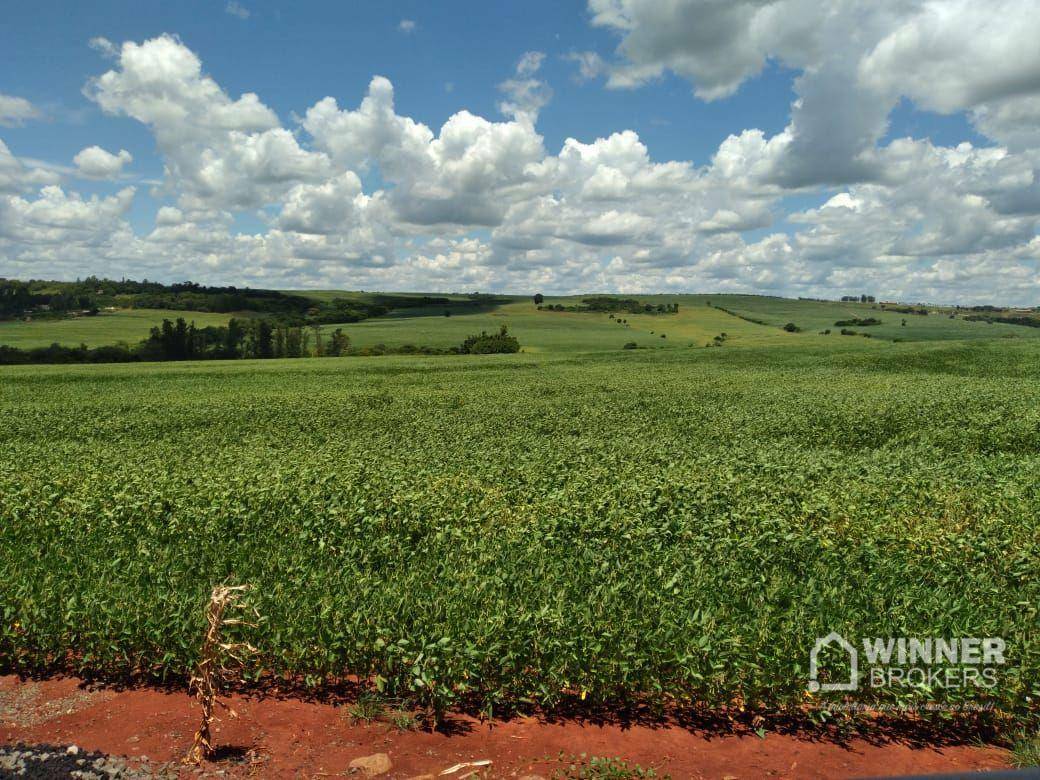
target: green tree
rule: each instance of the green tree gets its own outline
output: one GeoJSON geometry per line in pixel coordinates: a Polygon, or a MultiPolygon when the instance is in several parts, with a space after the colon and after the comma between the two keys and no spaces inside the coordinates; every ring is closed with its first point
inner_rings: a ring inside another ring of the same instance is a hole
{"type": "Polygon", "coordinates": [[[323,357],[325,354],[325,347],[322,340],[322,336],[320,326],[314,323],[311,327],[314,343],[314,355],[317,357],[323,357]]]}
{"type": "Polygon", "coordinates": [[[265,320],[260,320],[256,328],[256,349],[255,356],[261,358],[265,359],[274,357],[274,347],[272,339],[273,333],[273,329],[270,323],[265,320]]]}
{"type": "Polygon", "coordinates": [[[301,329],[297,327],[287,327],[285,337],[285,357],[290,358],[298,358],[302,356],[303,341],[301,329]]]}
{"type": "Polygon", "coordinates": [[[231,318],[225,331],[224,336],[223,352],[225,357],[230,358],[235,358],[240,356],[240,349],[246,335],[246,330],[245,323],[235,318],[231,318]]]}
{"type": "Polygon", "coordinates": [[[484,331],[479,335],[469,336],[458,349],[461,354],[488,354],[511,353],[519,352],[520,346],[518,341],[515,337],[508,335],[507,325],[502,325],[498,334],[488,334],[484,331]]]}
{"type": "Polygon", "coordinates": [[[286,328],[280,326],[274,329],[273,348],[273,358],[282,358],[286,356],[286,328]]]}
{"type": "Polygon", "coordinates": [[[330,338],[328,345],[326,349],[326,354],[331,357],[338,357],[344,355],[349,348],[350,340],[348,336],[338,327],[330,338]]]}

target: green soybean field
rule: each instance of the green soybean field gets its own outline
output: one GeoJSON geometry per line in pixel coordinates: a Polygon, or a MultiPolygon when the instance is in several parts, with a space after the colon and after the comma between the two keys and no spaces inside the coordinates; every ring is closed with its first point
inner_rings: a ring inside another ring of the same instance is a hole
{"type": "Polygon", "coordinates": [[[788,710],[851,699],[871,706],[940,704],[992,707],[1018,721],[1035,717],[1040,673],[1040,345],[1029,339],[870,344],[868,339],[798,338],[773,329],[777,342],[742,347],[536,352],[513,355],[317,359],[154,364],[4,367],[0,372],[0,666],[23,671],[57,668],[83,673],[183,680],[196,660],[204,603],[215,582],[248,583],[259,621],[238,631],[257,648],[250,675],[299,679],[312,686],[347,679],[437,710],[466,706],[493,714],[521,707],[633,701],[788,710]],[[993,688],[867,687],[825,700],[806,693],[812,641],[835,630],[847,636],[1003,637],[1006,661],[993,688]]]}

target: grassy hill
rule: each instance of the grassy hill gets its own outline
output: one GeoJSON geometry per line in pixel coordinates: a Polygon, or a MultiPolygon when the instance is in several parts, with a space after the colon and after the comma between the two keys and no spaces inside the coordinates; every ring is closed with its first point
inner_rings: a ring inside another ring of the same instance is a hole
{"type": "MultiPolygon", "coordinates": [[[[641,295],[631,296],[650,303],[680,304],[678,314],[621,314],[612,319],[607,313],[539,311],[531,299],[516,299],[481,312],[443,317],[443,309],[407,310],[358,323],[325,326],[326,333],[341,326],[357,346],[387,345],[393,347],[408,344],[444,347],[454,345],[471,332],[495,329],[503,323],[519,338],[526,352],[583,352],[618,349],[629,341],[648,348],[702,347],[726,333],[725,346],[812,345],[842,338],[838,321],[873,317],[882,320],[882,325],[846,328],[879,340],[926,341],[959,339],[1040,338],[1040,328],[966,321],[962,314],[950,320],[950,310],[938,310],[927,316],[884,311],[869,304],[826,302],[740,295],[641,295]],[[803,332],[790,334],[781,328],[793,321],[803,332]],[[628,325],[620,325],[617,319],[625,319],[628,325]],[[831,335],[819,335],[830,328],[831,335]]],[[[544,305],[580,306],[584,296],[546,297],[544,305]]]]}
{"type": "Polygon", "coordinates": [[[225,325],[232,316],[241,318],[255,316],[252,312],[220,313],[159,309],[123,309],[113,312],[102,312],[97,315],[63,319],[35,319],[29,323],[19,320],[0,321],[0,344],[22,348],[42,347],[55,343],[72,346],[84,343],[91,347],[105,346],[121,342],[136,343],[147,337],[151,328],[161,324],[163,320],[182,317],[189,322],[193,321],[200,327],[225,325]]]}
{"type": "Polygon", "coordinates": [[[881,320],[881,324],[867,327],[848,326],[847,329],[888,340],[898,339],[912,341],[1011,337],[1040,338],[1040,329],[999,323],[972,322],[963,318],[971,312],[958,311],[948,307],[927,307],[928,315],[902,313],[883,308],[881,304],[832,302],[743,295],[711,295],[694,297],[779,328],[790,322],[807,331],[817,332],[828,329],[835,333],[841,330],[838,321],[873,318],[881,320]]]}
{"type": "MultiPolygon", "coordinates": [[[[491,331],[503,324],[519,338],[525,351],[540,353],[601,351],[621,349],[625,343],[634,342],[640,347],[667,349],[701,347],[723,332],[728,336],[727,344],[763,345],[794,342],[794,336],[779,329],[752,324],[707,306],[680,308],[679,314],[621,314],[611,318],[607,313],[539,311],[531,299],[502,304],[490,311],[475,314],[444,317],[440,310],[417,316],[382,317],[342,326],[357,346],[414,344],[436,346],[450,346],[462,340],[467,334],[484,330],[491,331]],[[627,325],[620,324],[619,319],[627,319],[627,325]]],[[[546,298],[546,304],[559,303],[569,305],[580,303],[581,297],[561,298],[546,298]]],[[[336,326],[326,326],[325,331],[334,330],[336,326]]]]}
{"type": "MultiPolygon", "coordinates": [[[[617,314],[612,318],[608,313],[539,310],[530,298],[515,296],[474,296],[466,294],[383,293],[335,291],[290,291],[288,295],[307,297],[325,306],[339,299],[363,307],[381,307],[389,312],[365,320],[321,325],[325,335],[341,327],[356,347],[389,346],[454,347],[470,334],[496,330],[504,323],[526,351],[538,354],[613,351],[632,341],[642,348],[669,349],[705,347],[724,334],[723,347],[800,345],[808,346],[840,339],[849,342],[934,341],[1040,337],[1040,328],[966,320],[964,311],[932,308],[927,316],[884,310],[880,304],[843,303],[744,295],[628,295],[648,304],[679,304],[678,314],[617,314]],[[867,327],[847,326],[848,330],[868,335],[872,339],[854,339],[840,335],[839,321],[878,318],[882,324],[867,327]],[[450,302],[422,306],[421,299],[433,297],[450,302]],[[788,334],[782,326],[793,322],[802,332],[788,334]]],[[[231,316],[264,316],[258,313],[215,313],[161,309],[122,309],[92,317],[0,321],[0,344],[26,348],[52,344],[103,346],[122,341],[135,343],[148,336],[150,327],[180,316],[201,326],[226,324],[231,316]]],[[[581,306],[585,296],[546,297],[544,305],[581,306]]],[[[842,348],[857,349],[864,345],[849,343],[842,348]]]]}

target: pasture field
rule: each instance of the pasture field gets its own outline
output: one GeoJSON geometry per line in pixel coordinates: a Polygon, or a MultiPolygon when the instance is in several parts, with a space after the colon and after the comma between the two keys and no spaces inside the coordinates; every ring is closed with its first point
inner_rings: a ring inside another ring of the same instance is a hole
{"type": "MultiPolygon", "coordinates": [[[[691,339],[670,341],[649,334],[654,328],[653,323],[646,327],[632,325],[626,328],[602,313],[540,312],[530,300],[501,305],[492,311],[475,314],[444,316],[442,308],[415,316],[382,317],[348,325],[323,327],[326,334],[340,326],[346,331],[355,345],[361,347],[378,345],[399,346],[406,344],[446,347],[457,345],[469,334],[483,331],[494,332],[504,323],[512,334],[519,336],[524,352],[543,353],[580,353],[619,349],[630,340],[646,347],[688,347],[691,339]]],[[[739,329],[741,320],[719,313],[739,329]]],[[[661,326],[676,322],[662,315],[659,319],[661,326]]],[[[766,330],[753,325],[756,330],[766,330]]]]}
{"type": "MultiPolygon", "coordinates": [[[[321,326],[324,335],[342,327],[356,347],[373,347],[380,344],[393,348],[406,345],[446,348],[458,345],[469,335],[483,330],[494,332],[504,323],[520,339],[526,353],[583,353],[617,349],[632,341],[642,348],[665,349],[703,347],[724,333],[726,346],[821,345],[843,339],[842,349],[857,350],[854,338],[840,335],[836,320],[873,317],[883,320],[879,326],[848,328],[881,340],[921,341],[1040,337],[1040,328],[952,319],[942,313],[923,316],[886,312],[867,304],[808,301],[745,295],[639,295],[641,302],[680,304],[678,314],[624,314],[625,326],[605,313],[539,311],[530,299],[503,295],[498,303],[475,302],[473,312],[455,310],[446,318],[443,306],[405,308],[363,321],[321,326]],[[781,330],[790,321],[803,330],[794,334],[781,330]],[[819,333],[829,328],[832,334],[824,336],[819,333]]],[[[156,309],[123,309],[90,317],[0,322],[0,344],[26,349],[53,344],[103,346],[121,342],[136,343],[147,337],[151,327],[180,317],[201,327],[226,325],[229,317],[253,317],[252,311],[227,314],[156,309]]],[[[330,291],[293,291],[326,303],[338,298],[368,303],[378,300],[378,293],[330,291]]],[[[546,297],[545,304],[579,305],[585,296],[546,297]]],[[[457,302],[469,299],[462,294],[434,294],[457,302]]],[[[422,297],[423,293],[393,293],[389,295],[422,297]]]]}
{"type": "MultiPolygon", "coordinates": [[[[911,341],[1040,338],[1040,328],[952,319],[942,313],[925,316],[894,313],[871,308],[870,304],[846,304],[739,295],[653,295],[633,297],[652,303],[679,303],[678,314],[622,314],[611,320],[607,313],[539,311],[530,300],[516,300],[479,313],[444,317],[442,308],[398,313],[394,316],[374,318],[358,323],[323,326],[325,334],[342,326],[356,346],[367,347],[383,344],[392,347],[406,345],[448,347],[459,343],[468,334],[482,330],[493,331],[503,324],[520,337],[525,352],[548,353],[565,352],[578,353],[616,349],[631,341],[644,348],[675,348],[702,347],[724,332],[727,346],[799,345],[805,347],[820,346],[843,340],[840,349],[857,350],[865,339],[839,335],[841,328],[833,323],[845,319],[877,317],[882,325],[847,328],[886,341],[911,341]],[[801,333],[787,333],[781,329],[790,321],[802,328],[801,333]],[[723,308],[765,324],[758,324],[727,313],[723,308]],[[627,320],[627,326],[616,322],[617,317],[627,320]],[[819,332],[829,329],[832,333],[823,337],[819,332]]],[[[545,304],[579,305],[583,296],[545,298],[545,304]]]]}
{"type": "MultiPolygon", "coordinates": [[[[495,713],[520,706],[641,700],[800,709],[825,700],[806,696],[808,654],[815,638],[836,630],[848,636],[1004,637],[1008,659],[994,688],[863,688],[847,697],[871,704],[990,704],[1020,722],[1035,717],[1040,687],[1040,343],[1028,338],[914,343],[792,334],[734,319],[653,316],[626,329],[604,316],[538,312],[520,301],[490,315],[489,328],[505,316],[526,350],[520,355],[355,358],[0,368],[0,666],[18,669],[49,667],[183,679],[195,661],[208,589],[226,578],[254,585],[250,598],[263,620],[240,633],[260,650],[254,674],[298,674],[313,684],[354,674],[386,693],[438,708],[467,704],[495,713]],[[669,334],[662,349],[622,351],[619,344],[651,329],[669,334]],[[734,339],[718,349],[688,348],[723,326],[734,339]]],[[[386,319],[349,326],[352,338],[428,340],[468,318],[429,316],[427,334],[386,319]]]]}
{"type": "Polygon", "coordinates": [[[189,322],[193,321],[200,327],[226,325],[231,317],[249,317],[251,313],[222,314],[192,311],[178,311],[162,309],[121,309],[114,312],[102,312],[95,316],[61,319],[35,319],[29,323],[20,320],[0,321],[0,344],[26,349],[37,347],[45,347],[57,343],[68,346],[77,346],[83,342],[89,347],[107,346],[120,342],[136,343],[148,337],[151,327],[161,325],[163,319],[175,320],[180,316],[189,322]]]}
{"type": "Polygon", "coordinates": [[[900,339],[906,341],[974,339],[979,338],[1040,338],[1040,328],[965,320],[963,316],[973,314],[969,311],[956,312],[952,309],[931,307],[928,315],[901,313],[883,309],[877,304],[803,300],[747,295],[711,295],[699,297],[744,316],[778,327],[791,322],[809,333],[830,329],[837,336],[842,327],[834,324],[838,321],[873,318],[881,320],[881,324],[867,327],[850,326],[846,329],[887,340],[900,339]]]}

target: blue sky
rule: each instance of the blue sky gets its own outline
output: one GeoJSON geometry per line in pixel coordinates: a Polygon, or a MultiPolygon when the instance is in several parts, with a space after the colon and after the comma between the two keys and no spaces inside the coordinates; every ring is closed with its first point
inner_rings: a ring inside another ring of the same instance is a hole
{"type": "MultiPolygon", "coordinates": [[[[589,14],[581,4],[532,0],[526,3],[422,2],[301,2],[292,4],[249,2],[246,20],[226,11],[226,2],[96,2],[78,5],[44,0],[8,6],[0,36],[0,92],[30,95],[52,115],[49,122],[5,131],[23,155],[56,160],[71,159],[87,133],[98,144],[128,148],[138,162],[134,167],[144,176],[159,176],[163,168],[149,133],[133,120],[114,122],[81,94],[86,78],[107,69],[104,59],[87,44],[92,37],[139,41],[172,31],[203,58],[207,71],[230,93],[256,92],[286,120],[328,94],[348,103],[356,101],[374,74],[387,76],[395,85],[399,108],[435,128],[461,107],[487,117],[497,116],[497,87],[524,51],[546,51],[544,74],[554,90],[554,100],[542,113],[539,128],[551,150],[569,136],[588,141],[623,128],[635,129],[657,159],[705,163],[734,128],[758,127],[771,135],[782,130],[789,118],[794,72],[772,63],[730,98],[710,103],[694,98],[690,83],[670,74],[638,90],[611,93],[593,83],[577,84],[575,63],[563,59],[571,52],[592,50],[609,57],[619,37],[589,24],[589,14]],[[416,23],[415,31],[406,35],[398,27],[406,19],[416,23]]],[[[944,143],[979,139],[961,114],[948,117],[917,110],[906,101],[892,115],[889,136],[931,137],[944,143]]]]}
{"type": "MultiPolygon", "coordinates": [[[[618,42],[616,34],[589,26],[589,15],[582,4],[536,1],[526,3],[420,2],[302,2],[293,4],[249,2],[246,20],[227,12],[225,2],[96,2],[77,6],[47,0],[10,6],[0,36],[0,93],[30,96],[49,113],[51,121],[5,130],[5,137],[25,156],[58,161],[71,159],[87,136],[103,147],[126,147],[135,157],[135,171],[146,177],[159,177],[163,165],[148,130],[130,119],[112,121],[81,93],[86,79],[107,69],[107,63],[87,42],[98,35],[113,41],[139,41],[172,32],[201,57],[207,71],[231,94],[254,91],[286,121],[328,94],[345,104],[356,103],[373,75],[384,75],[394,83],[399,110],[435,128],[462,107],[485,117],[499,117],[497,84],[507,77],[523,52],[534,50],[547,52],[543,73],[555,96],[540,116],[539,127],[548,148],[557,150],[567,136],[588,141],[623,128],[636,130],[656,159],[705,163],[734,128],[758,127],[772,134],[784,129],[793,97],[791,71],[772,64],[731,98],[709,104],[694,97],[690,83],[670,74],[638,91],[610,92],[593,83],[576,83],[577,66],[564,58],[571,52],[592,50],[608,57],[618,42]],[[405,19],[416,22],[413,33],[403,33],[398,26],[405,19]]],[[[925,135],[943,122],[912,110],[898,117],[892,133],[905,133],[900,125],[925,135]]]]}
{"type": "MultiPolygon", "coordinates": [[[[941,234],[950,214],[925,214],[893,233],[884,229],[883,209],[905,209],[910,183],[927,179],[945,193],[951,158],[966,169],[1011,164],[982,156],[1005,148],[1017,156],[1015,204],[1029,200],[1032,147],[1006,119],[1040,92],[1034,54],[1020,60],[1005,86],[970,83],[986,55],[1008,60],[1019,35],[1028,35],[1038,13],[1027,3],[1004,2],[990,39],[953,46],[979,28],[978,11],[952,0],[937,34],[952,36],[942,73],[964,74],[946,84],[899,44],[904,36],[941,24],[911,2],[900,15],[798,20],[807,4],[786,0],[764,4],[790,27],[768,42],[757,32],[762,5],[737,0],[723,13],[709,0],[597,0],[584,3],[372,2],[99,2],[75,5],[44,1],[8,4],[0,34],[0,94],[30,101],[34,116],[3,122],[0,137],[23,172],[51,171],[65,198],[107,198],[132,185],[120,216],[138,241],[148,241],[162,205],[190,214],[196,233],[220,225],[227,246],[180,247],[173,258],[142,242],[96,272],[152,272],[172,264],[171,277],[197,267],[214,280],[294,282],[285,265],[297,265],[300,286],[380,280],[397,286],[447,282],[446,268],[482,269],[463,278],[501,288],[540,279],[549,286],[628,286],[641,279],[669,289],[715,284],[748,291],[823,292],[857,284],[900,295],[959,297],[948,264],[974,257],[974,278],[989,273],[994,247],[1021,258],[1012,298],[1034,285],[1036,227],[1016,205],[1013,225],[1005,207],[962,217],[992,221],[954,246],[941,234]],[[552,166],[568,137],[586,144],[631,130],[645,154],[644,171],[602,158],[596,150],[583,152],[588,177],[598,164],[629,178],[621,191],[635,193],[634,182],[667,174],[660,164],[687,163],[681,197],[582,196],[583,183],[546,177],[535,187],[531,168],[481,195],[442,172],[394,180],[392,155],[383,144],[371,159],[336,160],[334,139],[316,137],[298,121],[327,95],[345,112],[355,111],[377,74],[392,82],[395,115],[428,127],[434,138],[453,115],[464,110],[498,125],[527,121],[552,166]],[[183,171],[164,177],[164,164],[188,148],[217,157],[234,152],[227,137],[160,141],[164,129],[112,94],[107,105],[84,90],[90,80],[110,71],[130,77],[123,44],[141,45],[165,35],[175,39],[230,101],[254,92],[307,154],[325,155],[323,179],[313,171],[243,200],[196,192],[183,171]],[[314,187],[347,169],[358,175],[369,213],[352,215],[366,245],[311,222],[285,239],[285,199],[293,186],[314,187]],[[553,95],[521,120],[502,109],[503,87],[528,52],[540,55],[528,78],[553,95]],[[112,176],[70,173],[76,153],[92,145],[133,157],[112,176]],[[471,209],[437,205],[437,219],[407,216],[424,208],[413,200],[456,187],[471,209]],[[263,235],[267,244],[223,264],[213,259],[235,244],[237,234],[263,235]],[[572,213],[576,223],[536,231],[527,222],[551,198],[547,213],[572,213]],[[472,218],[472,204],[482,198],[500,207],[493,217],[472,218]],[[431,262],[416,261],[422,251],[436,252],[444,268],[423,277],[431,262]],[[733,167],[712,166],[721,145],[740,159],[733,167]],[[576,54],[597,58],[591,76],[580,79],[576,54]],[[918,278],[885,279],[892,256],[903,258],[900,273],[918,278]],[[843,212],[820,208],[845,192],[843,212]],[[111,43],[108,55],[88,42],[100,37],[111,43]],[[662,209],[676,209],[672,223],[660,225],[662,209]],[[293,245],[272,260],[270,244],[293,245]],[[971,161],[953,150],[970,143],[971,161]],[[326,246],[317,253],[309,236],[319,236],[326,246]],[[338,270],[329,256],[341,250],[344,258],[338,270]],[[953,12],[964,14],[963,24],[949,26],[953,12]],[[820,265],[826,248],[834,253],[830,266],[820,265]],[[857,240],[855,223],[874,243],[857,240]],[[794,252],[800,267],[784,270],[794,252]],[[365,221],[379,217],[378,232],[365,221]]],[[[88,273],[84,259],[32,246],[27,224],[0,242],[0,274],[25,275],[29,258],[45,256],[39,273],[88,273]]],[[[33,189],[47,177],[41,172],[9,190],[8,223],[34,219],[33,189]]],[[[971,190],[967,169],[961,206],[970,211],[993,190],[990,182],[971,190]]],[[[114,256],[122,228],[111,221],[93,241],[114,256]]],[[[987,283],[987,294],[1002,291],[999,281],[987,283]]]]}

